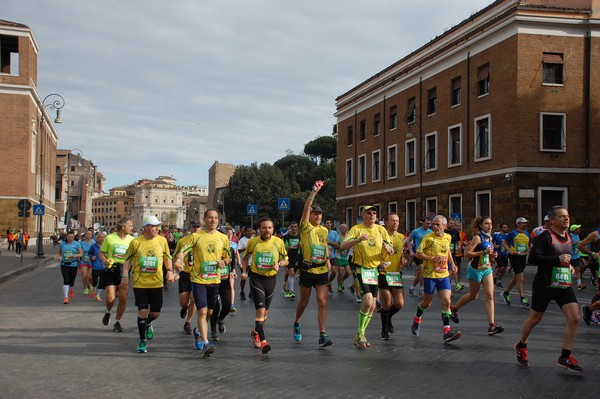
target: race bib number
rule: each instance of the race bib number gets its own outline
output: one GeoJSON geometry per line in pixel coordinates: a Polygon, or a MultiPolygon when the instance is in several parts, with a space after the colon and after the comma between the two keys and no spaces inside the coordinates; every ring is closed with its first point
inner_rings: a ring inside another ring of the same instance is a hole
{"type": "Polygon", "coordinates": [[[114,247],[113,253],[113,257],[120,260],[124,260],[126,252],[128,247],[124,245],[120,244],[116,244],[114,247]]]}
{"type": "Polygon", "coordinates": [[[203,261],[201,264],[201,278],[204,279],[214,279],[220,276],[219,275],[218,269],[219,269],[217,261],[203,261]]]}
{"type": "Polygon", "coordinates": [[[224,280],[228,278],[231,271],[230,266],[228,265],[223,268],[222,268],[219,269],[220,277],[223,281],[224,280]]]}
{"type": "Polygon", "coordinates": [[[290,239],[288,242],[289,245],[288,248],[293,249],[297,249],[299,246],[300,240],[296,238],[297,239],[290,239]]]}
{"type": "Polygon", "coordinates": [[[516,244],[516,252],[519,254],[526,254],[527,252],[527,244],[516,244]]]}
{"type": "Polygon", "coordinates": [[[89,263],[91,260],[89,256],[89,254],[84,254],[83,259],[82,257],[82,262],[87,263],[89,263]]]}
{"type": "Polygon", "coordinates": [[[363,284],[373,285],[377,285],[378,283],[377,277],[378,275],[378,269],[376,268],[367,268],[361,267],[361,275],[363,284]]]}
{"type": "Polygon", "coordinates": [[[551,279],[549,287],[556,288],[560,288],[565,289],[572,286],[572,280],[570,271],[570,267],[553,267],[552,272],[551,279]]]}
{"type": "Polygon", "coordinates": [[[274,254],[270,252],[258,252],[255,258],[255,262],[257,269],[262,270],[273,270],[275,262],[274,261],[274,254]]]}
{"type": "Polygon", "coordinates": [[[152,256],[142,256],[140,262],[140,269],[141,273],[146,274],[156,273],[158,269],[158,257],[152,256]]]}
{"type": "Polygon", "coordinates": [[[485,270],[490,268],[491,266],[490,260],[489,258],[489,254],[485,253],[480,257],[478,267],[479,270],[485,270]]]}
{"type": "Polygon", "coordinates": [[[445,258],[440,262],[435,263],[434,270],[436,272],[443,272],[447,270],[448,268],[447,264],[448,262],[447,258],[445,258]]]}
{"type": "Polygon", "coordinates": [[[403,288],[403,283],[402,276],[401,272],[387,272],[386,275],[386,281],[388,285],[388,286],[393,287],[403,288]]]}
{"type": "Polygon", "coordinates": [[[312,246],[311,244],[311,262],[318,264],[324,264],[326,260],[326,247],[321,245],[317,245],[313,244],[312,246]]]}
{"type": "Polygon", "coordinates": [[[76,253],[72,250],[66,250],[62,252],[63,256],[63,260],[68,263],[72,262],[74,260],[72,256],[76,253]]]}

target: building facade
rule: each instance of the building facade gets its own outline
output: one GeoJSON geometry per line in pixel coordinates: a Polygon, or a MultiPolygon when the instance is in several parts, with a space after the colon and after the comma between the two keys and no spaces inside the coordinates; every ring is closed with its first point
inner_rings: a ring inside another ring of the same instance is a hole
{"type": "Polygon", "coordinates": [[[31,29],[22,24],[0,20],[0,139],[5,166],[0,172],[0,225],[4,230],[8,227],[23,228],[28,231],[34,242],[41,228],[42,235],[47,238],[55,231],[58,221],[58,217],[55,205],[55,168],[57,143],[59,136],[53,123],[54,111],[61,107],[61,97],[46,96],[42,98],[38,93],[37,58],[39,47],[31,29]],[[45,214],[41,216],[33,216],[33,209],[29,210],[29,217],[19,217],[18,202],[25,199],[32,205],[44,204],[45,214]]]}
{"type": "Polygon", "coordinates": [[[598,66],[600,61],[600,1],[596,0],[498,0],[407,56],[337,98],[337,210],[339,219],[352,225],[360,221],[361,206],[374,203],[383,215],[397,211],[401,217],[401,229],[412,230],[422,216],[440,214],[462,219],[464,229],[476,215],[491,215],[496,223],[505,222],[512,226],[517,216],[526,216],[534,226],[540,224],[549,207],[562,204],[569,208],[574,223],[583,224],[588,230],[598,225],[600,218],[595,211],[595,200],[600,194],[598,179],[600,175],[600,143],[592,137],[600,123],[598,66]]]}
{"type": "Polygon", "coordinates": [[[116,187],[111,189],[108,195],[99,196],[92,199],[92,209],[94,224],[99,223],[99,230],[108,232],[118,228],[118,221],[125,216],[131,216],[134,202],[135,192],[132,186],[116,187]]]}
{"type": "Polygon", "coordinates": [[[161,176],[154,180],[143,179],[133,184],[134,200],[131,215],[134,226],[138,228],[142,227],[143,217],[155,215],[161,221],[164,226],[175,227],[183,227],[186,216],[186,209],[183,202],[183,194],[176,184],[176,179],[170,176],[161,176]]]}
{"type": "Polygon", "coordinates": [[[209,176],[208,199],[207,206],[210,208],[219,210],[220,221],[220,225],[227,225],[227,215],[225,209],[225,204],[227,199],[224,194],[225,190],[229,183],[230,178],[234,173],[237,166],[232,164],[225,163],[221,163],[216,160],[209,170],[209,176]]]}

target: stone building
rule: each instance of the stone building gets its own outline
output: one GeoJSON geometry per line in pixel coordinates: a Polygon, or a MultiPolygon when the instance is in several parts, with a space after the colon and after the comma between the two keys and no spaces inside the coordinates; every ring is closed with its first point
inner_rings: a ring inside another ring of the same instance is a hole
{"type": "Polygon", "coordinates": [[[141,179],[132,185],[134,196],[134,200],[131,212],[131,216],[135,227],[140,228],[144,217],[154,215],[161,221],[164,226],[173,227],[183,227],[186,216],[186,212],[183,200],[183,194],[176,184],[176,179],[170,176],[160,176],[154,180],[146,179],[141,179]]]}
{"type": "Polygon", "coordinates": [[[230,179],[237,167],[236,165],[215,161],[209,170],[209,181],[208,200],[207,204],[208,208],[211,208],[219,210],[220,221],[220,225],[225,225],[227,222],[227,216],[225,210],[225,204],[227,199],[224,194],[225,189],[226,189],[230,179]]]}
{"type": "Polygon", "coordinates": [[[526,216],[533,226],[540,224],[549,206],[560,204],[568,206],[574,223],[583,224],[588,231],[600,222],[595,203],[600,194],[600,142],[592,137],[600,124],[598,65],[600,61],[600,0],[498,0],[343,94],[336,99],[337,171],[337,210],[339,219],[351,225],[360,220],[362,205],[375,204],[381,213],[400,212],[402,229],[412,230],[422,215],[445,214],[469,222],[477,215],[491,215],[495,223],[506,222],[512,227],[517,216],[526,216]]]}
{"type": "Polygon", "coordinates": [[[38,65],[37,60],[39,47],[33,32],[30,28],[22,24],[0,19],[0,137],[4,166],[0,172],[0,225],[4,232],[7,227],[25,228],[32,238],[31,244],[35,243],[41,226],[42,235],[47,238],[56,230],[58,217],[55,205],[55,168],[57,143],[59,136],[53,121],[60,122],[60,117],[57,113],[64,104],[62,97],[53,94],[44,97],[38,93],[38,65]],[[26,200],[33,205],[43,203],[46,215],[34,217],[32,208],[29,212],[30,217],[19,217],[17,205],[20,200],[26,200]]]}

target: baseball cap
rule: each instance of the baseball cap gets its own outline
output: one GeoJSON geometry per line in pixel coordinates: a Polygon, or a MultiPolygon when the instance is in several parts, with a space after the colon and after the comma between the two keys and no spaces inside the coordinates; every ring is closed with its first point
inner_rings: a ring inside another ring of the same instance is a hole
{"type": "Polygon", "coordinates": [[[520,223],[527,223],[529,222],[526,218],[522,217],[518,217],[520,218],[517,218],[515,223],[517,224],[520,223]]]}
{"type": "Polygon", "coordinates": [[[194,220],[189,223],[189,225],[192,227],[200,227],[201,225],[199,221],[194,220]]]}
{"type": "Polygon", "coordinates": [[[366,211],[372,210],[372,209],[376,211],[377,210],[374,206],[370,205],[367,205],[363,207],[362,212],[363,213],[368,212],[366,211]]]}
{"type": "Polygon", "coordinates": [[[324,213],[324,212],[320,206],[316,205],[312,206],[311,207],[311,212],[313,212],[324,213]]]}
{"type": "Polygon", "coordinates": [[[144,227],[148,225],[158,226],[162,224],[161,223],[157,218],[156,216],[150,216],[148,217],[144,217],[143,221],[143,225],[144,227]]]}
{"type": "Polygon", "coordinates": [[[548,215],[546,215],[543,220],[545,221],[549,221],[549,219],[548,215]]]}
{"type": "Polygon", "coordinates": [[[574,224],[570,226],[570,231],[572,232],[577,229],[581,227],[582,226],[578,224],[574,224]]]}

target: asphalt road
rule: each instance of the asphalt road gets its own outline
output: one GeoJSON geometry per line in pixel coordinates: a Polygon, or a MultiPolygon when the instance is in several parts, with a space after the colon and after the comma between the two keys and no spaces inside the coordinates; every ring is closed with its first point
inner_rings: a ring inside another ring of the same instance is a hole
{"type": "MultiPolygon", "coordinates": [[[[586,370],[583,374],[574,374],[556,366],[562,342],[563,316],[554,303],[529,340],[531,368],[517,366],[512,346],[518,339],[521,325],[529,310],[505,306],[496,290],[496,319],[506,330],[500,335],[488,337],[483,300],[474,301],[461,310],[461,323],[452,327],[463,331],[463,337],[451,344],[443,344],[438,300],[425,314],[420,337],[410,334],[410,324],[419,300],[407,295],[405,308],[394,317],[395,332],[389,342],[379,340],[380,324],[377,314],[366,332],[373,346],[365,351],[355,348],[351,341],[356,331],[358,308],[348,292],[330,295],[328,332],[334,343],[331,347],[319,349],[314,293],[303,319],[303,341],[298,343],[291,338],[295,304],[278,293],[274,300],[265,329],[273,350],[266,356],[253,348],[249,333],[255,323],[253,303],[235,300],[239,311],[226,319],[227,332],[222,335],[211,358],[205,359],[194,348],[192,336],[183,334],[175,283],[165,293],[163,313],[154,323],[155,337],[148,345],[148,354],[139,354],[135,351],[138,340],[133,292],[123,321],[125,332],[117,333],[102,325],[103,306],[81,295],[81,281],[77,280],[77,295],[68,306],[62,304],[62,281],[57,261],[47,262],[34,270],[0,284],[0,355],[1,361],[0,398],[119,398],[126,397],[163,398],[212,397],[312,398],[449,397],[542,398],[595,397],[596,376],[600,370],[600,327],[582,325],[573,353],[586,370]]],[[[594,292],[589,288],[578,294],[582,303],[588,303],[594,292]]],[[[406,272],[405,281],[412,282],[412,272],[406,272]]],[[[530,285],[533,268],[527,272],[530,285]]],[[[454,293],[455,301],[462,294],[454,293]]]]}

